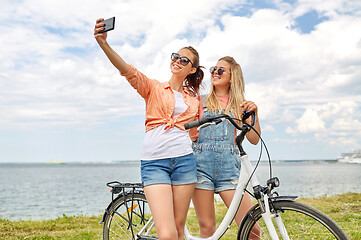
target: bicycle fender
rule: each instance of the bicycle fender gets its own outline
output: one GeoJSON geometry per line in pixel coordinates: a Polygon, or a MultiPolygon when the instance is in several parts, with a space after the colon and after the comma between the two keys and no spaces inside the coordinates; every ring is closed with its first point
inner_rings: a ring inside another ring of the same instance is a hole
{"type": "Polygon", "coordinates": [[[113,203],[114,202],[119,198],[123,198],[123,196],[124,198],[123,193],[120,194],[115,198],[111,201],[105,210],[102,218],[100,222],[98,223],[100,224],[104,223],[106,215],[109,214],[109,210],[111,206],[113,203]]]}
{"type": "Polygon", "coordinates": [[[105,209],[105,211],[101,220],[99,223],[100,224],[104,223],[105,222],[105,218],[108,213],[108,211],[109,205],[107,209],[105,209]]]}
{"type": "Polygon", "coordinates": [[[298,196],[277,196],[275,197],[270,197],[270,200],[273,201],[289,200],[293,201],[294,200],[298,198],[298,196]]]}
{"type": "MultiPolygon", "coordinates": [[[[298,198],[298,196],[275,196],[270,198],[270,201],[274,202],[281,201],[292,201],[298,198]]],[[[242,229],[243,225],[244,225],[246,220],[248,216],[252,218],[254,217],[252,216],[256,208],[257,210],[260,207],[258,203],[251,208],[243,218],[241,223],[239,227],[239,229],[242,229]]]]}

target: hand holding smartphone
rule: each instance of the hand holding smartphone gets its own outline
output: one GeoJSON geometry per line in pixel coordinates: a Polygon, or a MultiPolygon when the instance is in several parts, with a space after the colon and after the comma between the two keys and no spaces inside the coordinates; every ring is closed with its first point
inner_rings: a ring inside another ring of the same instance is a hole
{"type": "Polygon", "coordinates": [[[99,31],[99,33],[103,33],[107,32],[111,30],[114,30],[115,24],[115,17],[111,17],[113,18],[110,18],[100,22],[100,23],[104,23],[105,24],[104,26],[104,30],[99,31]]]}

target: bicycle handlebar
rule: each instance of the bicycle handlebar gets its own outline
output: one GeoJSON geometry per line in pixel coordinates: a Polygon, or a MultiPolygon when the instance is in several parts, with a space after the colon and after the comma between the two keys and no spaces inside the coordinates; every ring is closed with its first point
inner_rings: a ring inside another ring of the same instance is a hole
{"type": "Polygon", "coordinates": [[[255,124],[255,120],[256,116],[255,112],[251,112],[247,111],[243,113],[242,122],[251,116],[252,116],[252,121],[251,125],[247,126],[249,124],[243,124],[245,125],[241,126],[234,121],[235,118],[233,118],[230,116],[226,114],[220,114],[213,116],[207,116],[195,121],[190,122],[185,124],[184,126],[186,130],[196,127],[202,126],[203,125],[207,123],[213,124],[217,124],[221,122],[223,120],[221,119],[226,119],[230,121],[238,130],[244,131],[248,131],[250,130],[249,126],[253,127],[255,124]]]}
{"type": "Polygon", "coordinates": [[[240,151],[241,156],[246,155],[246,152],[243,150],[242,143],[246,134],[254,127],[256,120],[255,122],[256,117],[256,113],[254,112],[245,111],[243,114],[242,118],[242,122],[243,122],[252,115],[252,121],[251,125],[244,123],[241,127],[237,122],[236,124],[235,120],[241,121],[239,119],[233,118],[230,116],[226,114],[220,114],[212,116],[208,116],[195,121],[190,122],[185,124],[184,126],[186,130],[196,127],[200,126],[201,127],[205,127],[209,125],[215,125],[221,122],[225,119],[229,120],[231,124],[232,124],[239,130],[242,132],[238,135],[236,139],[236,143],[240,151]]]}
{"type": "Polygon", "coordinates": [[[206,118],[201,118],[201,119],[190,122],[185,124],[184,126],[186,130],[202,125],[207,122],[210,121],[209,118],[210,117],[204,117],[206,118]]]}

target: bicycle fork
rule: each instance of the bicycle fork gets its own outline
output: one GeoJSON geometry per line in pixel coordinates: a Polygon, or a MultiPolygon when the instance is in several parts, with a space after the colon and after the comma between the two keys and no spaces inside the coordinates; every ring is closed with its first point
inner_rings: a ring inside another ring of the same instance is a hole
{"type": "Polygon", "coordinates": [[[272,220],[273,217],[275,221],[283,240],[290,240],[286,229],[282,220],[281,215],[276,212],[275,213],[271,213],[270,206],[269,197],[266,193],[263,197],[263,203],[259,198],[258,201],[259,205],[263,213],[261,215],[266,225],[272,240],[279,240],[279,238],[275,227],[272,220]]]}
{"type": "MultiPolygon", "coordinates": [[[[255,197],[262,212],[261,216],[264,220],[272,240],[279,240],[279,238],[275,227],[273,223],[272,218],[274,218],[277,226],[281,235],[283,240],[289,240],[289,236],[282,220],[281,215],[276,212],[271,214],[270,201],[268,194],[264,194],[263,188],[261,186],[256,176],[253,175],[251,178],[251,183],[253,187],[255,197]]],[[[250,177],[253,169],[249,161],[248,162],[248,155],[244,155],[241,157],[242,161],[241,175],[243,168],[247,172],[250,177]]],[[[266,183],[269,187],[268,191],[270,192],[273,187],[277,187],[279,184],[278,178],[272,178],[266,183]]]]}

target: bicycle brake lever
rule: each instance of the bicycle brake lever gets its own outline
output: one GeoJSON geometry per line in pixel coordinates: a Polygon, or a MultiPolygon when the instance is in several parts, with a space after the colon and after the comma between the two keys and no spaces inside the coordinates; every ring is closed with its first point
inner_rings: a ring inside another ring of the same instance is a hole
{"type": "Polygon", "coordinates": [[[216,125],[225,120],[224,118],[220,118],[222,119],[217,119],[212,122],[208,122],[203,124],[197,128],[197,130],[198,132],[201,128],[206,127],[210,125],[216,125]]]}
{"type": "Polygon", "coordinates": [[[201,128],[206,127],[210,125],[216,125],[216,123],[214,122],[209,122],[204,124],[203,124],[197,128],[197,130],[198,132],[201,128]]]}

